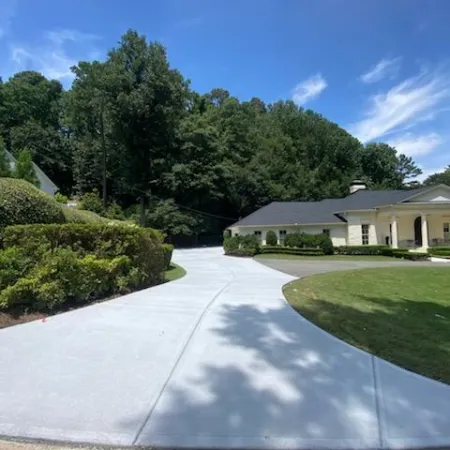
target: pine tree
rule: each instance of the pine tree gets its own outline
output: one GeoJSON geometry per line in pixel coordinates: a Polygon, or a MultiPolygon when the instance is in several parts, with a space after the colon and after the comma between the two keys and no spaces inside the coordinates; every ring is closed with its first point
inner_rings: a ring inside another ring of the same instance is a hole
{"type": "Polygon", "coordinates": [[[40,187],[40,183],[38,179],[34,168],[32,159],[31,154],[28,150],[22,150],[18,155],[16,164],[14,172],[14,177],[17,178],[23,179],[29,182],[38,187],[40,187]]]}

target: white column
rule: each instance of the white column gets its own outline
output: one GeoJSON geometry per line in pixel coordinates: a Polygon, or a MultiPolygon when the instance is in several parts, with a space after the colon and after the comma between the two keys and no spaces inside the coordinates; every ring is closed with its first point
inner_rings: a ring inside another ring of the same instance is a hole
{"type": "Polygon", "coordinates": [[[391,219],[391,229],[392,245],[391,243],[392,248],[398,248],[398,235],[397,218],[396,216],[392,216],[391,219]]]}
{"type": "Polygon", "coordinates": [[[422,247],[428,248],[429,244],[428,235],[428,226],[427,215],[422,213],[421,218],[422,240],[422,247]]]}

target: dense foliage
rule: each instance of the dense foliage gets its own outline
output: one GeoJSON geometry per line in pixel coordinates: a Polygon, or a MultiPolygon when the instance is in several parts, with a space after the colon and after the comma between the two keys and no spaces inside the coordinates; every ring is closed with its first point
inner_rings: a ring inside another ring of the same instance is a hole
{"type": "Polygon", "coordinates": [[[3,249],[0,253],[0,309],[52,310],[66,304],[86,303],[110,295],[146,287],[163,282],[163,270],[170,262],[168,254],[164,254],[161,234],[155,230],[123,225],[94,225],[66,224],[64,225],[32,225],[7,227],[4,233],[3,249]]]}
{"type": "Polygon", "coordinates": [[[266,234],[266,245],[272,246],[276,246],[278,242],[277,237],[275,232],[271,230],[269,230],[266,234]]]}
{"type": "Polygon", "coordinates": [[[245,236],[241,236],[225,237],[223,246],[225,254],[231,256],[253,256],[260,252],[260,243],[256,236],[252,235],[247,235],[245,236]]]}
{"type": "Polygon", "coordinates": [[[326,255],[333,254],[333,246],[331,238],[327,235],[323,234],[292,233],[287,234],[284,240],[284,244],[286,247],[303,248],[320,248],[326,255]]]}
{"type": "MultiPolygon", "coordinates": [[[[394,148],[382,143],[362,144],[343,129],[313,111],[304,109],[289,100],[267,104],[257,97],[243,102],[221,87],[204,94],[195,93],[180,72],[170,66],[165,48],[158,42],[147,42],[146,38],[132,30],[124,34],[117,46],[110,50],[105,61],[80,62],[73,68],[74,80],[70,90],[64,91],[60,83],[31,71],[18,73],[0,85],[0,134],[8,151],[17,157],[25,149],[66,195],[98,192],[103,211],[115,204],[110,216],[119,217],[118,204],[146,226],[159,227],[170,236],[219,232],[239,218],[274,200],[313,200],[347,195],[350,180],[361,177],[373,188],[405,188],[420,171],[411,158],[398,154],[394,148]]],[[[0,177],[5,165],[0,153],[0,177]]],[[[95,212],[101,212],[97,203],[95,212]]]]}

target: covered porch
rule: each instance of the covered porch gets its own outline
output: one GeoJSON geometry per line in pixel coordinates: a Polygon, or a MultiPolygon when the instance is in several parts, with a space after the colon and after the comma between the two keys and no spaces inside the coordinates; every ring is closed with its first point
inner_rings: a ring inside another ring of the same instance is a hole
{"type": "Polygon", "coordinates": [[[394,248],[420,249],[425,250],[431,247],[450,246],[450,209],[433,209],[435,210],[413,211],[409,210],[392,212],[388,214],[380,214],[379,219],[379,233],[378,240],[380,244],[387,244],[394,248]]]}

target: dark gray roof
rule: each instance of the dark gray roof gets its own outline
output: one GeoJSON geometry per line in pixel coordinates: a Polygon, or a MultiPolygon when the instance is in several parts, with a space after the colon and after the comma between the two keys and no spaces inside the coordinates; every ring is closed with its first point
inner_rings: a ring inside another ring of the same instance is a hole
{"type": "Polygon", "coordinates": [[[401,202],[422,192],[430,189],[430,187],[408,190],[387,190],[381,191],[359,190],[342,199],[326,199],[316,202],[273,202],[263,207],[239,221],[231,226],[276,225],[308,224],[335,223],[341,223],[346,221],[338,214],[345,211],[372,209],[381,206],[393,204],[401,202]]]}

